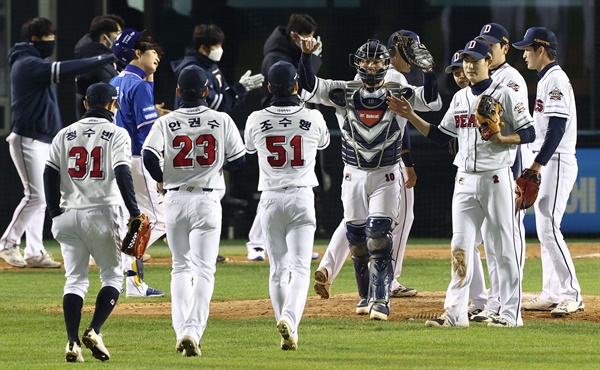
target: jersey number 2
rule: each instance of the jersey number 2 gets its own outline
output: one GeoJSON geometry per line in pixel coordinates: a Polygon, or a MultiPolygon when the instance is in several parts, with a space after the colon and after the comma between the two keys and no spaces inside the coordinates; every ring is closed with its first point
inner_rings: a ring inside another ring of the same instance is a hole
{"type": "Polygon", "coordinates": [[[74,159],[74,167],[70,167],[68,170],[69,175],[74,179],[82,179],[87,178],[88,168],[91,161],[91,169],[89,172],[91,179],[104,179],[104,172],[101,170],[102,166],[102,155],[103,151],[101,146],[93,148],[89,154],[85,147],[72,147],[69,151],[69,157],[74,159]]]}
{"type": "MultiPolygon", "coordinates": [[[[286,145],[286,136],[267,136],[266,141],[267,149],[274,155],[267,158],[270,165],[275,168],[283,168],[287,162],[287,152],[283,145],[286,145]]],[[[302,136],[295,136],[290,140],[290,145],[293,150],[293,157],[291,161],[291,166],[294,168],[304,166],[305,162],[303,158],[302,143],[302,136]]]]}
{"type": "MultiPolygon", "coordinates": [[[[188,156],[193,149],[193,142],[191,138],[187,136],[176,136],[173,140],[173,146],[180,149],[180,151],[173,160],[173,168],[187,168],[194,167],[194,162],[193,158],[188,158],[188,156]]],[[[213,135],[207,134],[201,135],[195,140],[196,147],[202,147],[205,154],[195,157],[196,161],[202,166],[210,166],[216,161],[216,140],[213,135]]]]}

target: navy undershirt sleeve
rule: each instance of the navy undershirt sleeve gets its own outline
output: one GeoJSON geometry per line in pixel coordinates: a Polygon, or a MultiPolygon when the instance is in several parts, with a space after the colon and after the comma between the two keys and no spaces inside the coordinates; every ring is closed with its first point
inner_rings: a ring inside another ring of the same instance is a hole
{"type": "Polygon", "coordinates": [[[520,144],[524,144],[533,142],[534,141],[536,136],[535,131],[535,127],[531,126],[517,132],[520,138],[520,144]]]}
{"type": "Polygon", "coordinates": [[[53,218],[63,213],[59,206],[60,202],[60,172],[49,166],[46,164],[43,175],[46,205],[50,215],[53,218]]]}
{"type": "Polygon", "coordinates": [[[553,116],[549,118],[548,129],[544,141],[540,150],[535,160],[538,163],[542,165],[546,165],[554,153],[560,142],[565,132],[567,119],[553,116]]]}
{"type": "Polygon", "coordinates": [[[227,170],[228,171],[234,171],[239,169],[244,166],[246,162],[246,158],[245,155],[244,155],[239,158],[233,161],[229,162],[226,161],[223,167],[223,169],[227,170]]]}
{"type": "Polygon", "coordinates": [[[114,170],[115,178],[126,207],[131,217],[135,217],[141,215],[137,205],[131,174],[130,167],[126,165],[118,165],[114,170]]]}
{"type": "Polygon", "coordinates": [[[311,60],[311,54],[303,53],[302,54],[300,66],[298,70],[300,85],[301,88],[309,92],[313,92],[316,84],[316,77],[313,68],[311,60]]]}
{"type": "Polygon", "coordinates": [[[433,70],[428,72],[423,72],[423,82],[424,80],[423,89],[423,95],[426,103],[430,103],[436,100],[438,95],[438,83],[436,75],[433,70]]]}
{"type": "Polygon", "coordinates": [[[144,166],[153,179],[157,182],[163,182],[163,173],[160,166],[159,158],[152,152],[148,150],[143,150],[142,153],[144,166]]]}
{"type": "Polygon", "coordinates": [[[427,138],[440,145],[444,145],[448,143],[452,140],[453,137],[442,132],[438,127],[434,125],[430,125],[430,129],[427,138]]]}

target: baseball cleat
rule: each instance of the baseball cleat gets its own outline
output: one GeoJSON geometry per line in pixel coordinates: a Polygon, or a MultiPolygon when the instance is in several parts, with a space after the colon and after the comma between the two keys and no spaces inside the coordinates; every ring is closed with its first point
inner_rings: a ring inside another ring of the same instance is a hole
{"type": "Polygon", "coordinates": [[[0,257],[7,263],[14,267],[22,268],[27,267],[27,263],[23,257],[21,253],[20,248],[16,246],[10,247],[0,250],[0,257]]]}
{"type": "Polygon", "coordinates": [[[144,253],[142,259],[143,262],[145,262],[149,261],[152,257],[150,254],[144,253]]]}
{"type": "Polygon", "coordinates": [[[65,351],[65,355],[67,363],[68,362],[76,362],[80,363],[84,362],[84,357],[83,359],[81,348],[76,342],[70,341],[67,344],[65,351]]]}
{"type": "Polygon", "coordinates": [[[316,260],[320,258],[320,254],[316,252],[313,252],[311,258],[312,260],[316,260]]]}
{"type": "Polygon", "coordinates": [[[473,316],[470,319],[470,321],[479,322],[491,322],[495,319],[499,317],[497,313],[493,311],[488,310],[484,310],[473,316]]]}
{"type": "Polygon", "coordinates": [[[201,352],[200,348],[195,339],[188,335],[184,335],[177,344],[177,350],[181,352],[183,356],[190,357],[201,356],[201,352]],[[181,351],[179,350],[181,347],[181,351]]]}
{"type": "Polygon", "coordinates": [[[504,327],[506,328],[515,327],[517,326],[513,324],[506,320],[506,319],[499,316],[494,317],[491,322],[488,322],[487,326],[490,327],[504,327]]]}
{"type": "Polygon", "coordinates": [[[419,293],[416,289],[403,286],[402,284],[399,284],[398,288],[394,289],[391,293],[391,297],[399,298],[400,297],[411,297],[415,296],[419,293]]]}
{"type": "Polygon", "coordinates": [[[474,316],[475,316],[482,312],[484,310],[479,308],[476,305],[472,304],[468,307],[468,315],[469,321],[472,321],[474,316]]]}
{"type": "Polygon", "coordinates": [[[259,247],[255,248],[252,248],[248,249],[247,259],[250,261],[264,261],[266,256],[265,257],[265,252],[263,248],[257,248],[259,247]]]}
{"type": "Polygon", "coordinates": [[[576,312],[584,311],[584,305],[583,301],[567,300],[563,300],[556,308],[551,311],[552,317],[563,317],[576,312]]]}
{"type": "Polygon", "coordinates": [[[522,303],[522,309],[528,311],[551,311],[558,307],[558,303],[554,303],[540,298],[541,297],[536,297],[536,298],[528,302],[526,302],[522,303]]]}
{"type": "Polygon", "coordinates": [[[320,267],[315,271],[314,278],[315,280],[314,285],[314,289],[317,294],[323,299],[327,299],[330,297],[330,293],[331,285],[328,281],[328,273],[326,269],[320,267]]]}
{"type": "Polygon", "coordinates": [[[290,325],[287,321],[283,320],[278,320],[277,327],[280,334],[282,338],[281,341],[281,350],[297,350],[298,342],[298,338],[297,334],[292,333],[290,325]]]}
{"type": "Polygon", "coordinates": [[[387,321],[389,314],[389,307],[386,303],[380,302],[375,302],[371,305],[369,315],[370,320],[376,320],[387,321]]]}
{"type": "Polygon", "coordinates": [[[62,265],[62,263],[54,261],[50,253],[45,251],[41,255],[37,256],[30,257],[26,259],[27,267],[38,268],[60,268],[62,265]]]}
{"type": "Polygon", "coordinates": [[[110,355],[103,343],[102,334],[97,334],[93,328],[88,328],[84,333],[82,339],[83,344],[89,349],[91,350],[94,357],[102,361],[106,361],[110,359],[110,355]]]}
{"type": "Polygon", "coordinates": [[[145,282],[140,285],[136,284],[134,277],[126,277],[126,297],[131,298],[149,298],[160,297],[164,296],[164,292],[162,290],[154,289],[148,286],[145,282]]]}
{"type": "Polygon", "coordinates": [[[216,261],[218,263],[224,263],[229,262],[229,258],[227,257],[223,257],[225,256],[218,255],[216,261]]]}
{"type": "Polygon", "coordinates": [[[425,321],[425,326],[432,327],[449,327],[453,326],[445,315],[443,315],[438,318],[425,321]]]}
{"type": "Polygon", "coordinates": [[[367,299],[365,298],[361,298],[361,300],[357,303],[356,308],[356,313],[359,315],[365,315],[369,314],[369,304],[367,299]]]}

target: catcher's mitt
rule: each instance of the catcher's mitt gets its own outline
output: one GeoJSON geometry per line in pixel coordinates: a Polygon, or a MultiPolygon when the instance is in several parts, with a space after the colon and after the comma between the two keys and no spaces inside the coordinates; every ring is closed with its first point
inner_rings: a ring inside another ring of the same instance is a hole
{"type": "Polygon", "coordinates": [[[412,37],[399,35],[397,37],[398,42],[397,43],[398,50],[404,58],[410,65],[418,67],[422,69],[429,69],[433,68],[435,64],[432,55],[426,47],[417,40],[412,37]]]}
{"type": "Polygon", "coordinates": [[[489,140],[491,136],[500,132],[503,124],[500,120],[500,114],[502,110],[500,103],[495,100],[491,95],[483,95],[478,102],[476,110],[476,116],[478,128],[484,140],[489,140]]]}
{"type": "Polygon", "coordinates": [[[127,226],[128,228],[127,233],[121,245],[121,251],[126,254],[141,259],[147,248],[151,232],[150,220],[147,215],[142,213],[139,216],[130,218],[127,226]]]}
{"type": "Polygon", "coordinates": [[[517,180],[515,190],[516,194],[516,198],[515,200],[517,209],[527,209],[533,205],[537,198],[541,182],[541,174],[537,171],[529,169],[525,169],[517,180]]]}

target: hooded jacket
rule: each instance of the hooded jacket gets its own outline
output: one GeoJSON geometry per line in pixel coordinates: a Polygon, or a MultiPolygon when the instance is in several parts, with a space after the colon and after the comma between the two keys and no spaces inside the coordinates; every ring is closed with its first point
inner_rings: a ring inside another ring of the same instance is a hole
{"type": "MultiPolygon", "coordinates": [[[[231,86],[228,85],[223,74],[216,63],[197,51],[191,49],[184,58],[171,62],[171,66],[177,80],[179,75],[184,68],[191,65],[195,65],[205,70],[209,74],[208,87],[209,91],[206,100],[209,108],[222,112],[229,113],[243,101],[247,95],[245,87],[239,82],[231,86]]],[[[181,97],[175,96],[175,109],[179,108],[181,97]]]]}
{"type": "MultiPolygon", "coordinates": [[[[107,83],[122,70],[116,63],[104,65],[100,68],[77,75],[75,79],[76,91],[76,109],[77,117],[81,118],[86,111],[83,105],[83,102],[87,88],[94,83],[103,82],[107,83]]],[[[112,54],[112,51],[104,45],[96,41],[92,41],[87,33],[76,45],[74,51],[75,58],[79,59],[84,58],[107,54],[112,54]]]]}
{"type": "MultiPolygon", "coordinates": [[[[294,65],[298,69],[302,52],[300,48],[293,42],[286,33],[286,26],[277,26],[265,42],[263,49],[263,59],[261,69],[262,76],[268,76],[268,71],[272,65],[280,61],[286,61],[294,65]]],[[[261,92],[261,103],[263,107],[268,106],[272,97],[267,88],[268,79],[265,79],[261,92]]],[[[317,73],[322,63],[321,58],[312,54],[311,60],[314,72],[317,73]]]]}
{"type": "Polygon", "coordinates": [[[72,76],[97,67],[114,62],[115,58],[113,54],[78,60],[62,61],[51,61],[43,59],[31,43],[23,42],[14,45],[9,52],[8,62],[11,67],[11,130],[16,134],[41,141],[47,143],[51,143],[53,137],[62,127],[56,92],[53,84],[72,76]]]}

